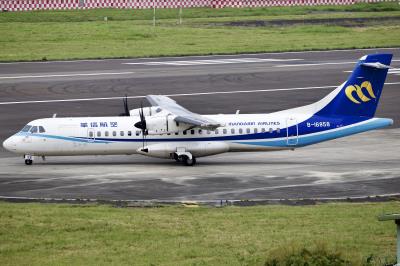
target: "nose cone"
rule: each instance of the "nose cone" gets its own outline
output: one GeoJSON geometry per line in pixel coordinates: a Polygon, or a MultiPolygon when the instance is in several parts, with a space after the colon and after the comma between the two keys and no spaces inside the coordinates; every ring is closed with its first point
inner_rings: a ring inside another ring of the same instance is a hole
{"type": "Polygon", "coordinates": [[[16,150],[16,144],[13,138],[14,137],[11,137],[7,139],[3,142],[3,147],[7,150],[12,152],[16,150]]]}

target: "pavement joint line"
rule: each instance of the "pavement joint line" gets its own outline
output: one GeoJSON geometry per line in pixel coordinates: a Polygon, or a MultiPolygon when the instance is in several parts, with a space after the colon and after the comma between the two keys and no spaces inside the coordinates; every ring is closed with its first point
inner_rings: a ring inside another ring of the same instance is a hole
{"type": "Polygon", "coordinates": [[[34,75],[14,76],[0,76],[0,80],[5,79],[17,79],[36,78],[42,78],[61,77],[69,77],[88,76],[92,76],[111,75],[123,75],[132,74],[135,72],[98,72],[96,73],[86,73],[66,74],[61,74],[41,75],[34,75]]]}
{"type": "MultiPolygon", "coordinates": [[[[186,57],[219,57],[236,56],[247,55],[245,56],[268,55],[293,54],[321,53],[340,52],[364,51],[377,50],[394,50],[400,48],[400,47],[383,47],[381,48],[369,48],[347,49],[341,49],[323,50],[301,51],[276,52],[254,53],[230,54],[201,55],[186,55],[186,57]]],[[[96,59],[67,60],[42,61],[31,61],[9,62],[0,62],[0,64],[26,64],[39,63],[43,64],[56,63],[63,63],[86,62],[99,62],[113,60],[149,60],[171,58],[182,58],[185,56],[167,56],[165,57],[149,57],[127,58],[118,58],[96,59]]]]}
{"type": "Polygon", "coordinates": [[[378,194],[362,196],[353,196],[331,197],[302,197],[296,198],[292,197],[288,198],[270,198],[252,199],[252,198],[244,200],[237,199],[216,199],[189,200],[185,199],[179,200],[158,200],[150,199],[152,200],[138,199],[112,199],[90,198],[67,198],[45,197],[34,197],[12,196],[0,196],[0,200],[17,200],[38,202],[42,201],[65,202],[80,202],[84,203],[91,202],[118,203],[150,203],[155,204],[170,203],[181,204],[188,203],[195,204],[216,203],[220,203],[221,200],[225,203],[227,200],[230,203],[238,203],[243,202],[247,203],[251,202],[255,203],[266,202],[267,205],[269,201],[270,202],[301,201],[325,201],[329,202],[340,201],[363,201],[367,202],[372,200],[381,198],[384,199],[390,197],[400,197],[400,193],[386,193],[382,194],[378,194]]]}
{"type": "MultiPolygon", "coordinates": [[[[249,93],[267,92],[288,91],[302,90],[325,89],[330,89],[339,87],[337,85],[333,86],[325,86],[303,87],[292,88],[272,89],[250,90],[228,91],[205,92],[191,93],[169,94],[162,94],[170,97],[191,96],[211,95],[220,94],[226,94],[249,93]]],[[[119,100],[126,97],[99,97],[95,98],[82,98],[68,99],[46,100],[38,100],[24,101],[4,102],[0,102],[0,105],[26,104],[41,103],[71,102],[88,101],[107,100],[119,100]]],[[[127,96],[128,99],[132,99],[145,98],[145,94],[140,96],[127,96]]],[[[390,83],[385,83],[385,85],[399,85],[400,82],[392,82],[390,83]]]]}

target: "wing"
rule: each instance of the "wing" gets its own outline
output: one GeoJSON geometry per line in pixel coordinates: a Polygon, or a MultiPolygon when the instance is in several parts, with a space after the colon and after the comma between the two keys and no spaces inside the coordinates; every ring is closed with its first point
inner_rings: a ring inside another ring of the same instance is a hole
{"type": "Polygon", "coordinates": [[[200,115],[192,112],[186,109],[178,104],[173,100],[167,96],[157,95],[149,95],[145,96],[152,106],[158,106],[165,110],[169,111],[171,113],[176,116],[174,119],[176,122],[180,122],[193,125],[194,126],[207,129],[215,129],[223,125],[219,122],[200,115]]]}

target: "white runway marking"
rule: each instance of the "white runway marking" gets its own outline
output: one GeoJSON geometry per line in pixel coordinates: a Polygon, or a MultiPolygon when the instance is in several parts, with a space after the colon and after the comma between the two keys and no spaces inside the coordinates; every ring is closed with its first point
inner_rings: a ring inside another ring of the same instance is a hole
{"type": "MultiPolygon", "coordinates": [[[[314,63],[296,64],[291,64],[275,65],[274,67],[280,68],[289,67],[298,67],[315,66],[332,65],[340,65],[351,64],[355,64],[358,62],[356,61],[348,62],[350,61],[345,61],[343,62],[328,62],[314,63]]],[[[398,60],[393,59],[392,62],[395,62],[400,61],[400,59],[398,60]]]]}
{"type": "Polygon", "coordinates": [[[33,75],[13,76],[0,76],[0,80],[5,79],[18,79],[37,78],[42,78],[61,77],[70,77],[89,76],[93,76],[112,75],[126,75],[135,73],[133,72],[111,72],[107,73],[101,72],[97,72],[99,73],[86,73],[66,74],[59,74],[39,75],[33,75]]]}
{"type": "Polygon", "coordinates": [[[331,65],[337,65],[350,64],[354,64],[357,62],[353,62],[354,61],[350,62],[334,62],[316,63],[298,64],[293,64],[277,65],[273,66],[279,68],[290,67],[299,67],[314,66],[331,65]]]}
{"type": "MultiPolygon", "coordinates": [[[[186,96],[196,96],[207,95],[226,94],[249,93],[266,92],[289,91],[303,90],[326,89],[330,89],[339,87],[337,85],[333,86],[324,86],[306,87],[290,88],[276,89],[254,90],[227,91],[205,92],[193,93],[171,94],[165,94],[165,96],[173,97],[186,96]]],[[[72,102],[89,101],[106,100],[112,100],[121,99],[125,97],[99,97],[97,98],[80,98],[70,99],[48,100],[38,100],[24,101],[4,102],[0,102],[0,105],[27,104],[40,103],[72,102]]],[[[145,98],[145,94],[141,96],[128,96],[127,99],[145,98]]],[[[385,85],[399,85],[400,82],[393,82],[391,83],[385,83],[385,85]]]]}
{"type": "Polygon", "coordinates": [[[157,66],[166,65],[178,66],[201,65],[206,65],[229,64],[251,63],[270,62],[276,62],[295,61],[304,60],[302,59],[273,59],[253,58],[239,58],[235,59],[220,59],[198,60],[189,60],[167,61],[155,61],[147,62],[127,63],[123,63],[121,64],[132,65],[142,65],[157,66]]]}
{"type": "MultiPolygon", "coordinates": [[[[388,74],[400,75],[400,68],[391,68],[393,69],[389,69],[388,74]]],[[[347,70],[343,72],[347,73],[351,73],[354,71],[350,70],[347,70]]]]}

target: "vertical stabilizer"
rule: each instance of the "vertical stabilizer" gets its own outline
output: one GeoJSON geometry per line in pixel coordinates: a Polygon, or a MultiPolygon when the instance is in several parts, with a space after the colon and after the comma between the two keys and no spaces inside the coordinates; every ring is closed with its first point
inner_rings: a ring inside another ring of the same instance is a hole
{"type": "MultiPolygon", "coordinates": [[[[361,57],[347,81],[338,88],[336,92],[336,96],[327,103],[316,115],[327,116],[348,116],[373,117],[375,113],[382,91],[392,57],[392,54],[372,54],[361,57]]],[[[320,102],[326,102],[327,98],[323,98],[320,102]]],[[[331,94],[326,97],[332,97],[331,94]]]]}

